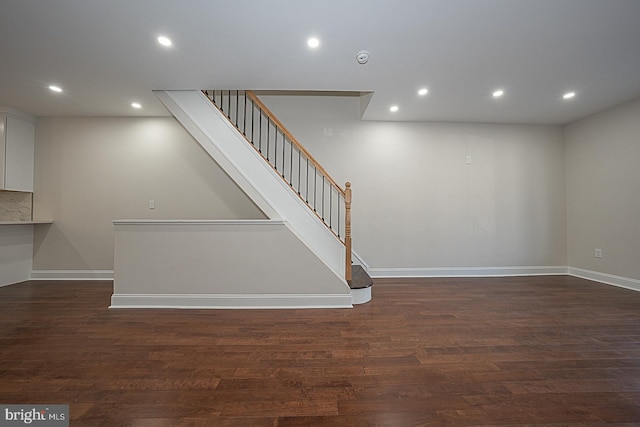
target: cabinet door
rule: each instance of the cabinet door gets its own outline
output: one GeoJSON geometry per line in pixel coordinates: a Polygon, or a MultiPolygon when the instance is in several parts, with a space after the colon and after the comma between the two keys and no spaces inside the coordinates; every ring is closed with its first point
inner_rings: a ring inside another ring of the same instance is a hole
{"type": "Polygon", "coordinates": [[[34,124],[11,116],[7,116],[5,130],[6,135],[5,140],[5,177],[4,188],[7,190],[33,192],[34,164],[34,151],[35,129],[34,124]]]}

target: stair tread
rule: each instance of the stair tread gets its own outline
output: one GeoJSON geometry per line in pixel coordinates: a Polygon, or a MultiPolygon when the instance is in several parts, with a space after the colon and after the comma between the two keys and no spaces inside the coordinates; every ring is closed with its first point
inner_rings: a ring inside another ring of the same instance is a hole
{"type": "Polygon", "coordinates": [[[358,265],[352,265],[352,279],[350,285],[350,289],[360,289],[369,287],[373,285],[373,280],[367,273],[362,266],[358,265]]]}

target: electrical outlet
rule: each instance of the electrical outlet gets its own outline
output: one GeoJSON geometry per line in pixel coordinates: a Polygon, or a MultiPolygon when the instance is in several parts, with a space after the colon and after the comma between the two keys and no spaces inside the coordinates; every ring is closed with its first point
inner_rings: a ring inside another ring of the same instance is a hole
{"type": "Polygon", "coordinates": [[[596,248],[594,252],[595,257],[597,258],[601,258],[603,257],[603,253],[602,249],[598,248],[596,248]]]}
{"type": "Polygon", "coordinates": [[[149,209],[151,210],[155,209],[155,200],[149,200],[149,209]]]}

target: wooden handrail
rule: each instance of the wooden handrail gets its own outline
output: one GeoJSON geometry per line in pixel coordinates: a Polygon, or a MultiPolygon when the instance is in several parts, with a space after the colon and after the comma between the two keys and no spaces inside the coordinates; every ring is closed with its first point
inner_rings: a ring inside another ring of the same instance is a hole
{"type": "Polygon", "coordinates": [[[284,136],[301,152],[302,152],[313,165],[328,181],[337,190],[345,197],[345,190],[342,189],[330,175],[320,164],[296,139],[288,130],[266,106],[252,91],[246,90],[245,92],[248,98],[250,98],[265,114],[281,131],[284,136]]]}
{"type": "Polygon", "coordinates": [[[351,225],[351,210],[352,196],[351,183],[346,181],[345,188],[345,249],[346,253],[345,260],[345,278],[347,283],[351,284],[352,278],[352,248],[351,225]]]}

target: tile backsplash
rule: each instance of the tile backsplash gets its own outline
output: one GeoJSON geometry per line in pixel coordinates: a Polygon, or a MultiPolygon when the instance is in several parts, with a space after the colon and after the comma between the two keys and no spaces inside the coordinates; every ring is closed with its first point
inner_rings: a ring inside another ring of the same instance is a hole
{"type": "Polygon", "coordinates": [[[4,191],[0,191],[0,221],[32,221],[32,193],[4,191]]]}

